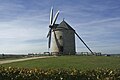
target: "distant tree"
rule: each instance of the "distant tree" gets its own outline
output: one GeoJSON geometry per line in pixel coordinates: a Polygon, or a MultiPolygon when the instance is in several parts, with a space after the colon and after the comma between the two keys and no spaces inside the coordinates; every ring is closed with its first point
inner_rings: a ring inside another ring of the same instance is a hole
{"type": "Polygon", "coordinates": [[[4,58],[5,54],[1,54],[2,58],[4,58]]]}

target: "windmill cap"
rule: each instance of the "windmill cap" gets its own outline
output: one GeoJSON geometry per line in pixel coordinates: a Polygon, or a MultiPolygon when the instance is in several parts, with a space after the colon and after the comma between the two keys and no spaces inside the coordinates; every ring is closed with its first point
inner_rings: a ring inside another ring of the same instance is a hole
{"type": "Polygon", "coordinates": [[[70,30],[75,30],[64,20],[55,28],[62,28],[70,30]]]}

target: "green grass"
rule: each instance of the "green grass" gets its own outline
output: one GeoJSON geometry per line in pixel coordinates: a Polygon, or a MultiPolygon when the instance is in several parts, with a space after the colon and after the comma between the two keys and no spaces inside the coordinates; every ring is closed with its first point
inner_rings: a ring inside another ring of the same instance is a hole
{"type": "Polygon", "coordinates": [[[15,67],[30,68],[41,68],[45,69],[52,68],[62,68],[66,69],[71,68],[75,68],[83,70],[89,69],[104,68],[109,68],[113,69],[120,68],[120,57],[112,57],[96,56],[61,56],[53,58],[39,59],[32,60],[17,62],[5,64],[2,64],[2,66],[7,67],[12,66],[10,67],[15,67]]]}

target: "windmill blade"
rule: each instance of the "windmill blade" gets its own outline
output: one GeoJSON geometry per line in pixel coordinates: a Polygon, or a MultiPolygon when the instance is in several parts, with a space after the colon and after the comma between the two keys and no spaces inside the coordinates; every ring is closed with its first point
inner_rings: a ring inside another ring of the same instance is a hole
{"type": "Polygon", "coordinates": [[[54,25],[56,21],[59,14],[59,11],[58,11],[55,16],[52,23],[52,27],[54,25]]]}
{"type": "Polygon", "coordinates": [[[52,25],[53,19],[53,7],[51,7],[50,18],[50,24],[48,25],[52,25]]]}
{"type": "Polygon", "coordinates": [[[77,36],[87,48],[90,52],[94,55],[93,51],[92,51],[82,39],[76,32],[75,33],[77,36]]]}
{"type": "Polygon", "coordinates": [[[50,33],[51,29],[50,29],[47,35],[47,39],[50,35],[50,33]]]}
{"type": "Polygon", "coordinates": [[[52,32],[51,28],[49,32],[49,37],[48,46],[50,49],[51,43],[51,30],[52,32]]]}

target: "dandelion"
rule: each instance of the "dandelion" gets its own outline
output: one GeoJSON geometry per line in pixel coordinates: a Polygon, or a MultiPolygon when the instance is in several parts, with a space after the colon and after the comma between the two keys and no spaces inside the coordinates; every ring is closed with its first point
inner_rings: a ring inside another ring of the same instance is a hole
{"type": "Polygon", "coordinates": [[[11,67],[8,68],[11,69],[11,67]]]}
{"type": "Polygon", "coordinates": [[[112,69],[109,74],[112,74],[113,73],[112,69]]]}
{"type": "Polygon", "coordinates": [[[61,77],[60,80],[63,80],[63,77],[61,77]]]}

